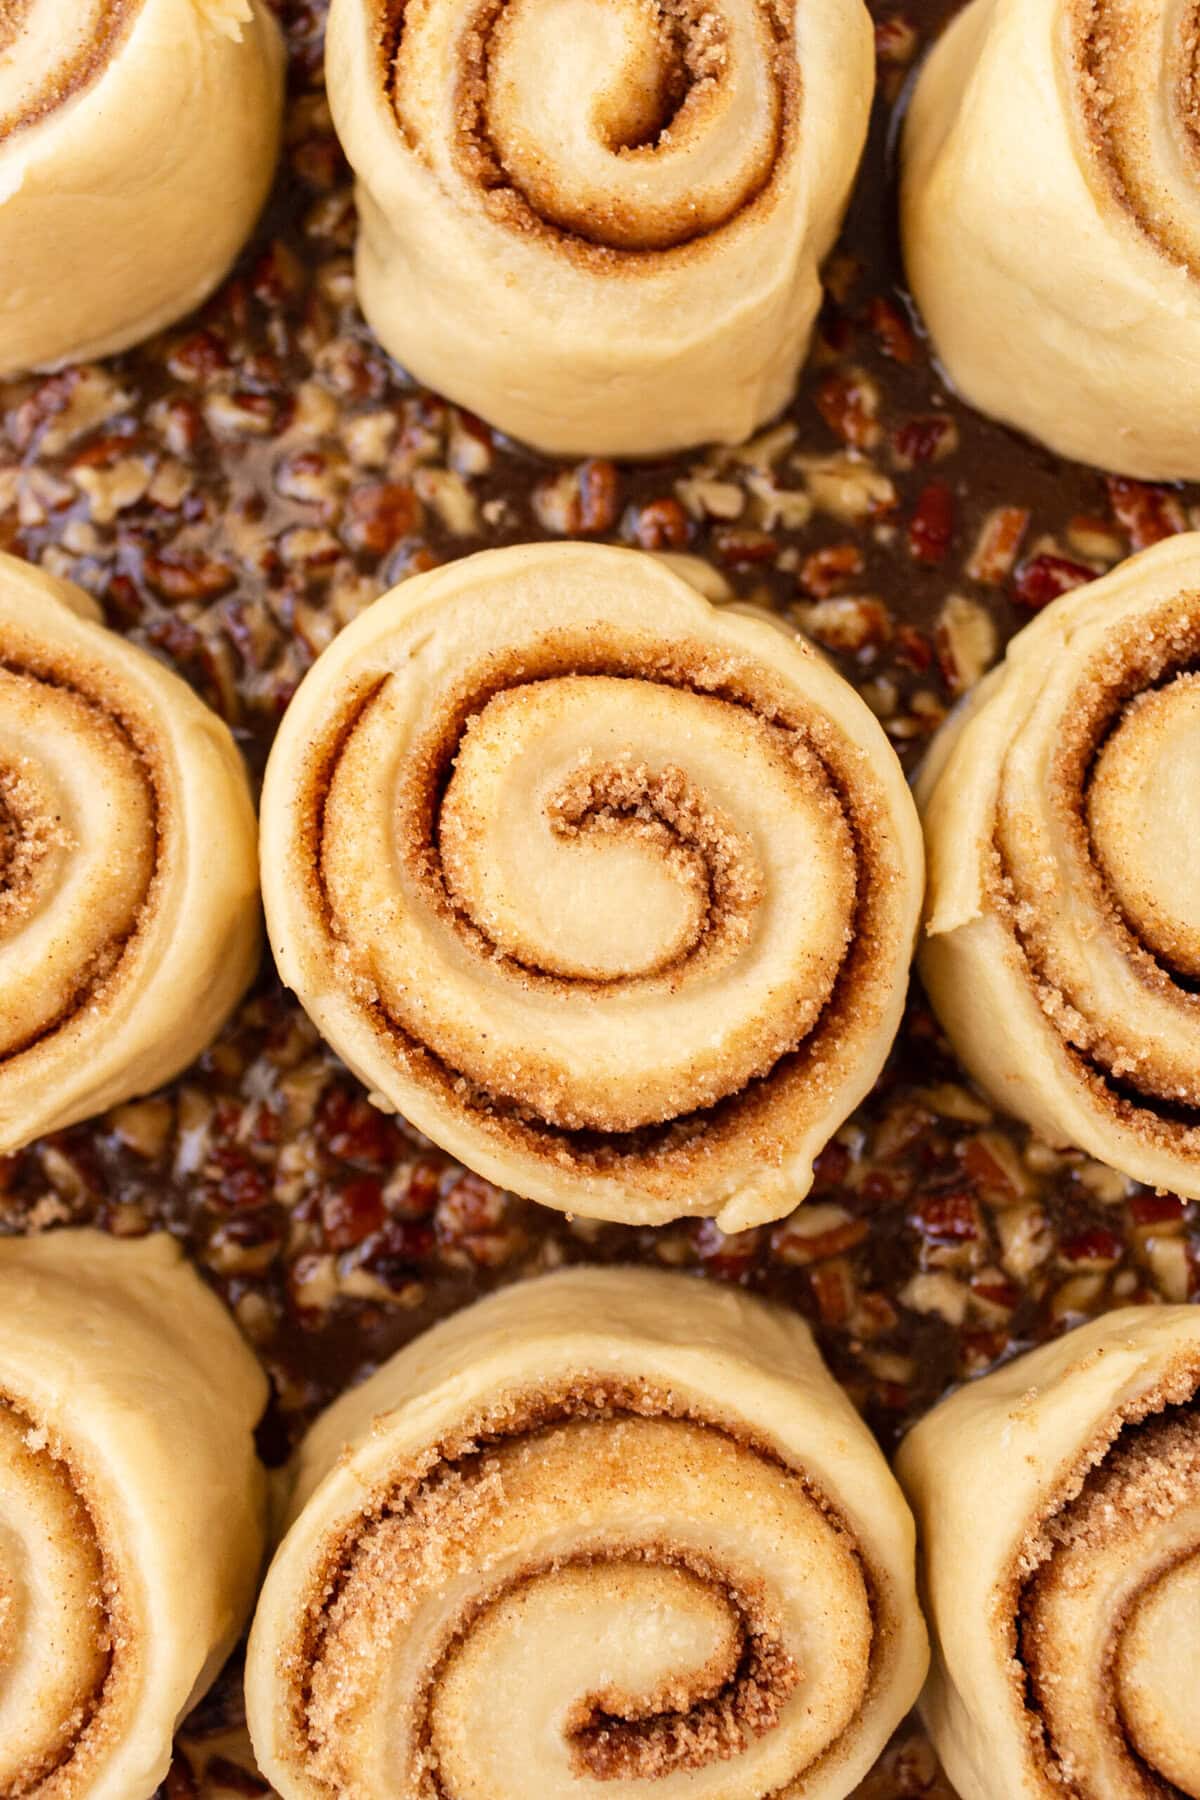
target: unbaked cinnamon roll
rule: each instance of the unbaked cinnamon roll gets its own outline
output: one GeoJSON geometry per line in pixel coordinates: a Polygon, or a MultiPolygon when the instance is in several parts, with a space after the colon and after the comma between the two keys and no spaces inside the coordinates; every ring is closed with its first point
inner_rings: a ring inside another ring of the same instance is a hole
{"type": "Polygon", "coordinates": [[[129,1243],[84,1230],[0,1242],[0,1794],[8,1800],[146,1800],[168,1769],[174,1725],[217,1673],[250,1607],[263,1549],[265,1484],[251,1435],[266,1398],[266,1380],[223,1309],[164,1235],[129,1243]]]}
{"type": "Polygon", "coordinates": [[[927,1596],[938,1649],[921,1710],[957,1791],[982,1800],[1177,1800],[1200,1795],[1200,1401],[1200,1310],[1189,1306],[1123,1309],[1067,1335],[954,1394],[916,1427],[901,1448],[898,1466],[922,1533],[927,1596]]]}
{"type": "Polygon", "coordinates": [[[866,1770],[921,1686],[928,1652],[913,1585],[913,1523],[875,1444],[822,1363],[804,1324],[755,1300],[670,1275],[593,1269],[560,1274],[510,1289],[433,1330],[328,1411],[302,1447],[291,1525],[269,1573],[252,1630],[247,1667],[248,1714],[258,1760],[284,1800],[393,1800],[623,1799],[659,1791],[678,1800],[840,1800],[866,1770]]]}
{"type": "Polygon", "coordinates": [[[929,858],[928,922],[919,962],[927,990],[961,1060],[995,1099],[1057,1145],[1076,1145],[1128,1176],[1189,1196],[1200,1196],[1200,665],[1200,534],[1170,539],[1051,605],[1012,641],[1005,661],[941,729],[918,785],[929,858]]]}
{"type": "Polygon", "coordinates": [[[171,1079],[210,1043],[239,999],[257,966],[259,931],[254,811],[241,758],[225,724],[161,663],[95,622],[95,608],[82,592],[6,555],[0,558],[0,1151],[7,1152],[171,1079]]]}
{"type": "Polygon", "coordinates": [[[1148,479],[1200,477],[1200,66],[1197,8],[1189,0],[973,0],[949,27],[919,76],[904,136],[902,214],[908,276],[944,367],[968,401],[1073,458],[1148,479]]]}
{"type": "Polygon", "coordinates": [[[419,378],[512,434],[550,452],[642,455],[744,437],[788,401],[819,304],[818,266],[833,241],[864,141],[874,77],[871,25],[861,0],[721,0],[702,8],[686,0],[332,0],[326,70],[333,117],[359,182],[358,286],[365,315],[386,347],[419,378]]]}
{"type": "Polygon", "coordinates": [[[7,0],[0,14],[0,374],[115,352],[149,335],[197,306],[221,280],[253,226],[274,174],[282,108],[283,48],[278,26],[264,0],[7,0]]]}
{"type": "Polygon", "coordinates": [[[923,877],[919,829],[902,770],[880,727],[853,690],[805,645],[773,624],[718,611],[652,557],[613,548],[559,544],[489,552],[412,579],[365,611],[324,653],[290,704],[264,784],[262,871],[271,942],[283,977],[372,1094],[493,1181],[548,1204],[594,1216],[646,1222],[716,1212],[727,1230],[783,1215],[809,1190],[813,1158],[876,1077],[901,1017],[923,877]]]}

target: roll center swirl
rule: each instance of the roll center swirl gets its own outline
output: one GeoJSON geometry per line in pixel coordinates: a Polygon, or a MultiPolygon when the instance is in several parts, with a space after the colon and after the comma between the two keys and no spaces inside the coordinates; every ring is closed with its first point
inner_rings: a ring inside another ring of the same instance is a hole
{"type": "Polygon", "coordinates": [[[568,675],[525,683],[495,695],[466,721],[442,792],[436,763],[418,755],[389,783],[379,780],[395,736],[397,699],[385,684],[341,747],[324,811],[322,870],[331,908],[361,973],[392,1020],[485,1090],[563,1129],[635,1130],[716,1102],[768,1072],[810,1032],[827,1006],[850,942],[857,883],[855,838],[836,787],[803,737],[724,699],[642,679],[568,675]],[[480,981],[505,997],[482,1040],[474,1022],[480,981]]]}
{"type": "Polygon", "coordinates": [[[752,0],[488,0],[481,6],[409,0],[392,31],[391,93],[398,121],[414,143],[427,149],[447,141],[460,173],[481,190],[489,211],[523,231],[548,228],[602,249],[627,252],[669,250],[727,225],[768,186],[790,130],[798,91],[790,7],[752,0]],[[449,107],[450,134],[439,138],[437,107],[449,107]]]}
{"type": "Polygon", "coordinates": [[[28,761],[0,769],[0,939],[17,929],[32,913],[53,876],[52,866],[58,855],[69,853],[73,843],[54,804],[53,796],[39,784],[36,768],[28,761]]]}
{"type": "Polygon", "coordinates": [[[1116,1657],[1120,1716],[1125,1730],[1141,1760],[1194,1799],[1200,1794],[1200,1747],[1195,1734],[1195,1699],[1200,1679],[1200,1550],[1182,1553],[1158,1578],[1149,1582],[1130,1611],[1116,1657]]]}
{"type": "Polygon", "coordinates": [[[1093,849],[1126,919],[1144,943],[1173,967],[1193,978],[1200,976],[1200,676],[1182,673],[1162,687],[1137,698],[1126,708],[1096,759],[1088,789],[1088,817],[1093,849]]]}
{"type": "Polygon", "coordinates": [[[1190,594],[1139,618],[1133,630],[1113,629],[1104,648],[1054,690],[1057,726],[1051,740],[1049,705],[1008,753],[997,826],[1001,905],[1007,908],[1038,983],[1041,1006],[1067,1042],[1086,1055],[1104,1079],[1126,1084],[1152,1103],[1200,1105],[1200,999],[1191,989],[1200,968],[1200,908],[1195,897],[1200,756],[1200,682],[1192,671],[1199,649],[1190,594]]]}

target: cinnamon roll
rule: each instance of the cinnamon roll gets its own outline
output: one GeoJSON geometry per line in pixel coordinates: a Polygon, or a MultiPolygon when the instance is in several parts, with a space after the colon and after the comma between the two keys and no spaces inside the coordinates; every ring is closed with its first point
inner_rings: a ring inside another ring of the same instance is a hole
{"type": "Polygon", "coordinates": [[[556,544],[487,552],[410,580],[367,610],[325,651],[291,703],[264,784],[262,870],[271,941],[281,971],[323,1033],[374,1094],[489,1179],[548,1204],[594,1216],[645,1222],[717,1212],[727,1230],[782,1215],[808,1191],[814,1156],[878,1074],[901,1015],[922,885],[920,830],[899,764],[881,729],[852,689],[803,643],[769,623],[718,611],[652,557],[608,547],[556,544]]]}
{"type": "Polygon", "coordinates": [[[1200,534],[1171,538],[1051,605],[1012,641],[1005,661],[942,728],[918,785],[931,869],[927,929],[919,960],[925,986],[957,1053],[984,1088],[1053,1143],[1078,1146],[1128,1176],[1189,1196],[1200,1196],[1200,905],[1200,534]]]}
{"type": "Polygon", "coordinates": [[[904,136],[902,214],[908,276],[945,369],[970,403],[1036,437],[1061,454],[1140,478],[1200,477],[1200,108],[1200,12],[1192,0],[974,0],[949,26],[918,79],[904,136]]]}
{"type": "Polygon", "coordinates": [[[256,968],[259,942],[255,817],[242,761],[226,726],[169,670],[95,621],[95,609],[80,591],[6,555],[0,558],[0,1151],[6,1152],[169,1080],[209,1044],[240,997],[256,968]]]}
{"type": "Polygon", "coordinates": [[[874,74],[871,26],[862,0],[651,0],[332,0],[327,43],[327,81],[335,122],[359,183],[358,286],[363,309],[384,346],[418,377],[511,434],[550,452],[645,455],[745,436],[788,401],[819,304],[818,265],[832,244],[865,138],[874,74]]]}
{"type": "Polygon", "coordinates": [[[1200,1433],[1200,1309],[1145,1306],[1118,1311],[1041,1348],[955,1394],[917,1425],[901,1448],[898,1467],[922,1532],[927,1595],[938,1648],[921,1709],[950,1778],[972,1800],[1165,1800],[1200,1796],[1200,1433]]]}
{"type": "Polygon", "coordinates": [[[727,1800],[839,1800],[854,1786],[916,1695],[928,1658],[914,1591],[912,1522],[877,1447],[822,1363],[802,1322],[739,1294],[652,1272],[579,1270],[512,1287],[430,1332],[330,1409],[302,1446],[290,1528],[270,1570],[252,1629],[247,1666],[248,1715],[259,1763],[284,1800],[562,1798],[662,1793],[727,1800]]]}
{"type": "Polygon", "coordinates": [[[7,0],[0,14],[0,374],[111,353],[144,338],[194,308],[222,279],[255,221],[272,180],[280,130],[284,63],[281,34],[265,0],[7,0]]]}
{"type": "Polygon", "coordinates": [[[38,1238],[0,1240],[0,1795],[18,1800],[147,1800],[167,1771],[175,1722],[215,1676],[251,1605],[264,1542],[264,1480],[251,1435],[266,1398],[266,1381],[223,1310],[164,1235],[129,1243],[84,1230],[38,1238]]]}

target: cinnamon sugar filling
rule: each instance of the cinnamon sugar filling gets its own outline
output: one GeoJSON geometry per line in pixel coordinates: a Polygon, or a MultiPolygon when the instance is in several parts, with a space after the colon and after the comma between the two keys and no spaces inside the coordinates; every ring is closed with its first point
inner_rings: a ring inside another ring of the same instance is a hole
{"type": "MultiPolygon", "coordinates": [[[[280,1664],[291,1672],[292,1732],[310,1771],[337,1789],[346,1710],[363,1678],[363,1662],[384,1640],[387,1618],[419,1568],[422,1582],[452,1581],[471,1566],[471,1528],[502,1510],[507,1500],[494,1453],[511,1447],[537,1460],[539,1436],[563,1425],[651,1420],[701,1426],[795,1481],[806,1500],[850,1548],[868,1598],[872,1642],[864,1705],[873,1689],[886,1630],[872,1576],[836,1508],[818,1487],[737,1422],[708,1418],[650,1382],[583,1377],[546,1392],[511,1397],[474,1416],[370,1496],[315,1568],[293,1641],[283,1647],[280,1664]]],[[[421,1773],[431,1795],[456,1800],[439,1773],[434,1719],[439,1695],[458,1656],[493,1610],[546,1578],[608,1567],[615,1582],[630,1568],[672,1571],[718,1600],[730,1619],[729,1641],[705,1665],[636,1695],[604,1690],[577,1701],[563,1724],[576,1772],[599,1780],[660,1778],[738,1756],[757,1738],[774,1730],[800,1675],[782,1640],[771,1597],[661,1532],[648,1540],[536,1560],[468,1603],[451,1622],[413,1702],[421,1773]]]]}
{"type": "MultiPolygon", "coordinates": [[[[726,1138],[760,1135],[764,1156],[777,1155],[770,1110],[804,1081],[814,1082],[821,1060],[879,1004],[880,973],[888,955],[884,927],[898,874],[886,859],[887,834],[879,832],[879,803],[862,766],[821,718],[797,719],[769,680],[758,680],[736,659],[664,650],[649,663],[597,652],[594,643],[546,637],[478,671],[446,706],[443,718],[405,754],[405,780],[415,794],[406,837],[391,846],[436,916],[472,956],[551,998],[620,989],[623,979],[569,980],[490,937],[480,918],[466,912],[441,842],[447,791],[465,735],[491,701],[563,675],[597,675],[653,684],[718,700],[766,726],[782,742],[844,840],[847,907],[837,958],[807,995],[793,994],[755,1073],[724,1093],[683,1095],[668,1117],[630,1128],[571,1120],[571,1096],[559,1093],[547,1108],[519,1099],[500,1078],[481,1082],[446,1057],[388,1004],[344,928],[331,887],[328,797],[359,732],[369,727],[373,708],[386,703],[388,676],[364,680],[311,758],[304,809],[303,861],[314,870],[313,911],[322,923],[344,987],[402,1070],[508,1142],[566,1169],[635,1167],[649,1175],[711,1151],[726,1138]]],[[[700,930],[656,976],[684,985],[745,940],[758,900],[759,876],[743,860],[737,839],[681,774],[667,770],[649,780],[636,762],[621,759],[586,765],[552,797],[551,825],[558,834],[635,830],[685,867],[698,890],[700,930]]]]}
{"type": "MultiPolygon", "coordinates": [[[[458,72],[451,100],[453,164],[466,184],[481,193],[490,218],[516,233],[546,240],[586,266],[615,272],[664,257],[702,254],[710,240],[773,206],[780,172],[796,153],[802,81],[794,46],[795,21],[792,0],[747,0],[747,14],[753,21],[768,120],[750,142],[739,143],[736,171],[709,191],[706,177],[692,182],[688,196],[627,197],[614,190],[577,193],[571,171],[558,167],[559,147],[539,145],[529,119],[507,114],[497,73],[523,0],[483,0],[460,35],[458,72]]],[[[634,157],[653,174],[656,156],[693,153],[700,169],[711,134],[732,131],[722,112],[726,86],[739,73],[726,0],[630,0],[631,17],[640,12],[637,80],[618,80],[603,92],[592,123],[603,151],[617,164],[634,157]]],[[[411,149],[433,161],[405,102],[403,72],[407,35],[420,28],[423,9],[410,0],[379,0],[375,33],[381,83],[411,149]]]]}

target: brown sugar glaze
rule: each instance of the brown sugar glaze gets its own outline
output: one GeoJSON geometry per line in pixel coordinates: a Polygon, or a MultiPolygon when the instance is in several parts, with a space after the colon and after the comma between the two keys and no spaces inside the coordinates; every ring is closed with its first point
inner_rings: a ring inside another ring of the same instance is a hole
{"type": "MultiPolygon", "coordinates": [[[[955,0],[875,0],[882,94],[847,230],[830,265],[822,329],[793,407],[752,449],[636,467],[548,463],[513,447],[405,379],[370,338],[352,301],[353,192],[330,127],[320,75],[324,0],[280,0],[291,49],[291,99],[283,168],[259,237],[204,312],[127,357],[0,387],[0,545],[78,581],[102,602],[110,624],[163,655],[228,719],[257,770],[296,682],[336,629],[400,576],[485,546],[565,534],[702,556],[739,596],[772,606],[823,643],[876,709],[910,769],[945,712],[1038,606],[1129,552],[1200,519],[1200,494],[1105,478],[1056,459],[957,404],[939,380],[900,287],[891,156],[895,116],[913,65],[955,0]]],[[[571,1260],[638,1261],[741,1285],[797,1308],[815,1324],[827,1358],[886,1446],[949,1385],[1120,1301],[1190,1298],[1200,1284],[1198,1208],[1141,1190],[1079,1156],[1055,1154],[997,1115],[967,1085],[916,994],[895,1054],[872,1096],[821,1157],[814,1195],[790,1221],[732,1238],[697,1220],[649,1231],[570,1220],[499,1192],[369,1105],[268,969],[216,1047],[168,1090],[0,1163],[0,1231],[23,1232],[87,1220],[123,1236],[170,1229],[231,1306],[273,1379],[263,1450],[276,1463],[329,1398],[436,1319],[493,1287],[571,1260]]],[[[266,1792],[230,1758],[239,1686],[233,1669],[193,1719],[165,1792],[170,1800],[266,1792]]],[[[906,1730],[861,1792],[861,1800],[947,1793],[922,1738],[906,1730]]]]}

